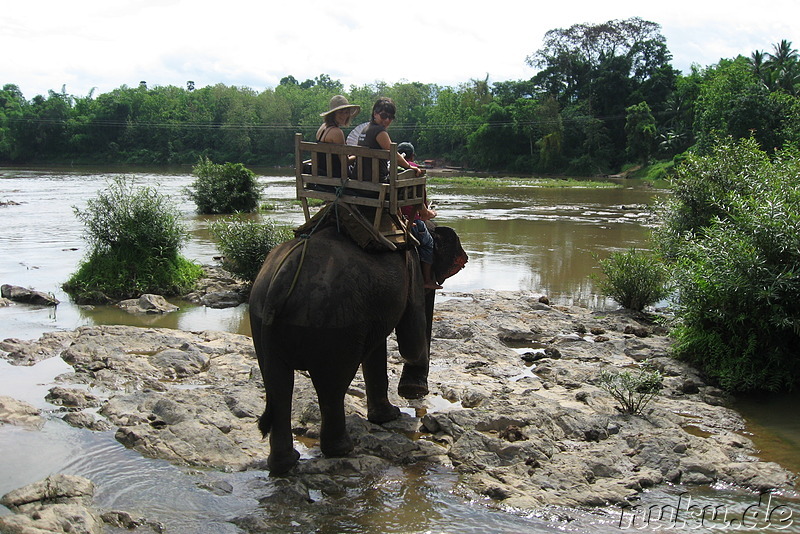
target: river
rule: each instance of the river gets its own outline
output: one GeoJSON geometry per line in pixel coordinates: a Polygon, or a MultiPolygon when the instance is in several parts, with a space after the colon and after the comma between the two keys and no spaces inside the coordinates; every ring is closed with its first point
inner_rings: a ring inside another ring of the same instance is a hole
{"type": "MultiPolygon", "coordinates": [[[[648,206],[667,192],[636,181],[615,180],[615,188],[543,188],[529,182],[500,187],[429,186],[429,193],[439,212],[437,223],[455,228],[470,259],[466,269],[445,283],[445,293],[482,289],[529,290],[549,296],[552,303],[581,305],[596,309],[611,309],[617,305],[598,293],[592,275],[598,273],[597,261],[614,251],[649,247],[648,206]]],[[[183,255],[200,263],[212,263],[218,253],[207,227],[216,218],[197,215],[183,188],[191,182],[190,167],[162,170],[74,168],[0,169],[0,243],[0,282],[29,287],[54,294],[62,303],[55,309],[17,305],[0,309],[0,338],[34,339],[44,332],[95,324],[134,324],[193,330],[214,329],[250,334],[244,307],[216,310],[180,302],[181,311],[161,317],[138,318],[105,306],[86,311],[72,304],[60,286],[75,270],[86,251],[81,224],[73,214],[118,174],[125,174],[137,184],[153,186],[176,202],[191,235],[183,255]]],[[[130,510],[164,521],[170,532],[241,532],[227,520],[258,505],[252,494],[219,496],[198,487],[196,472],[145,458],[117,444],[112,433],[94,433],[69,427],[53,415],[40,433],[0,426],[0,494],[55,472],[82,474],[98,483],[97,506],[130,510]]],[[[605,532],[614,519],[610,512],[569,512],[577,521],[559,521],[557,513],[532,516],[497,512],[454,495],[457,476],[442,470],[422,471],[397,469],[371,490],[352,494],[353,517],[321,519],[327,531],[448,532],[451,525],[460,525],[458,532],[605,532]],[[402,486],[404,498],[399,500],[391,488],[402,486]]],[[[55,408],[43,400],[55,376],[69,368],[55,358],[29,368],[16,368],[0,360],[0,394],[14,396],[51,413],[55,408]]],[[[760,403],[744,404],[760,448],[788,467],[800,472],[800,426],[797,419],[783,426],[759,411],[760,403]]],[[[262,215],[291,226],[303,221],[300,207],[289,202],[295,196],[293,180],[282,170],[255,169],[265,187],[262,201],[278,208],[262,215]]],[[[203,477],[255,485],[260,473],[205,473],[203,477]]]]}

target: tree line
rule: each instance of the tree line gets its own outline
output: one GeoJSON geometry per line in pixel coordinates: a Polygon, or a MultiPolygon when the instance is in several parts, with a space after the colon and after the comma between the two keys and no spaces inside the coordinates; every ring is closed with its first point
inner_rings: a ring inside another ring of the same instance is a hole
{"type": "Polygon", "coordinates": [[[686,75],[671,66],[672,58],[658,24],[636,18],[596,24],[579,24],[546,32],[541,47],[526,58],[535,74],[528,80],[493,82],[473,78],[455,87],[415,82],[377,83],[347,88],[326,73],[301,82],[289,74],[275,87],[262,90],[220,84],[196,89],[191,80],[184,86],[122,86],[105,94],[80,96],[54,91],[26,100],[16,84],[5,84],[0,92],[0,162],[7,164],[38,163],[128,163],[147,164],[196,163],[200,158],[257,165],[292,165],[294,132],[311,139],[331,96],[342,93],[363,109],[353,124],[368,120],[372,104],[379,95],[394,98],[399,112],[391,130],[394,141],[412,141],[422,157],[479,170],[584,175],[615,173],[628,164],[646,164],[656,160],[670,161],[689,150],[706,154],[721,137],[754,138],[765,151],[800,143],[800,62],[797,50],[785,39],[768,51],[755,51],[749,56],[727,57],[708,67],[693,66],[686,75]]]}

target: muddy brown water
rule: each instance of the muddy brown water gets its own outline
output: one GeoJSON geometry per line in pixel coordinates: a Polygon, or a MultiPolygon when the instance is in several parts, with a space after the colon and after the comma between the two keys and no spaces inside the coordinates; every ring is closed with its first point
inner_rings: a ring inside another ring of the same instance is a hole
{"type": "MultiPolygon", "coordinates": [[[[635,181],[617,180],[618,188],[544,188],[527,185],[470,188],[442,185],[428,188],[439,212],[438,222],[456,229],[470,258],[466,269],[445,283],[445,293],[482,289],[529,290],[549,296],[552,303],[581,305],[596,309],[614,309],[615,303],[599,295],[592,275],[598,273],[597,261],[614,251],[649,247],[649,206],[667,192],[635,181]]],[[[136,184],[155,186],[177,204],[192,235],[182,254],[200,263],[212,263],[218,253],[207,228],[214,217],[198,216],[182,189],[192,181],[190,167],[166,170],[71,168],[0,169],[0,277],[0,282],[29,287],[54,294],[62,303],[55,309],[19,305],[0,309],[0,338],[35,339],[45,331],[70,330],[82,325],[125,324],[195,330],[211,329],[250,334],[245,305],[220,311],[176,301],[181,311],[161,317],[136,317],[107,306],[86,311],[72,304],[60,287],[87,251],[73,207],[82,208],[119,173],[132,178],[136,184]]],[[[199,487],[198,472],[140,456],[115,442],[113,432],[99,433],[71,428],[53,415],[41,431],[33,432],[7,426],[0,426],[0,494],[59,471],[90,477],[99,486],[95,501],[99,507],[125,509],[166,523],[169,532],[242,532],[229,520],[257,509],[257,488],[268,483],[261,472],[230,473],[202,472],[204,483],[219,481],[244,489],[220,496],[199,487]]],[[[622,527],[642,529],[632,522],[623,526],[617,510],[521,512],[492,510],[480,501],[459,497],[457,476],[446,469],[420,467],[390,471],[373,483],[346,496],[342,505],[353,512],[345,517],[317,517],[320,532],[604,532],[622,527]]],[[[792,416],[795,397],[740,403],[764,456],[800,472],[800,418],[792,416]]],[[[58,358],[26,368],[13,367],[0,359],[0,394],[22,399],[48,412],[56,409],[43,400],[55,376],[70,369],[58,358]]],[[[295,196],[293,182],[284,170],[255,169],[266,188],[262,200],[281,207],[263,216],[294,226],[303,220],[299,207],[288,202],[295,196]]],[[[738,509],[751,504],[752,496],[725,488],[692,491],[695,497],[738,509]]],[[[670,488],[649,494],[655,502],[672,502],[685,488],[670,488]]],[[[290,522],[275,525],[275,531],[296,531],[290,522]]]]}

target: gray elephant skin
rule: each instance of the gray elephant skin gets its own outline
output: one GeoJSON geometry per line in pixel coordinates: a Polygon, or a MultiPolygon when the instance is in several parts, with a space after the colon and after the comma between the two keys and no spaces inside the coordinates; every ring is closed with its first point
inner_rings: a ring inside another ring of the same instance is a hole
{"type": "MultiPolygon", "coordinates": [[[[253,285],[249,308],[253,340],[266,391],[266,407],[258,425],[265,437],[269,434],[270,452],[267,462],[271,474],[284,474],[297,463],[300,454],[294,449],[291,428],[291,409],[295,370],[307,370],[316,391],[321,413],[320,448],[325,456],[345,456],[354,448],[345,426],[344,396],[361,364],[366,388],[368,420],[380,424],[399,418],[401,411],[388,400],[387,337],[395,330],[399,351],[405,362],[398,389],[400,396],[418,398],[426,395],[434,292],[423,288],[420,263],[415,249],[390,252],[365,252],[337,230],[335,225],[316,230],[310,237],[301,237],[282,244],[269,253],[253,285]]],[[[463,267],[467,260],[456,233],[442,226],[442,233],[433,235],[441,252],[435,258],[434,271],[440,282],[463,267]]]]}

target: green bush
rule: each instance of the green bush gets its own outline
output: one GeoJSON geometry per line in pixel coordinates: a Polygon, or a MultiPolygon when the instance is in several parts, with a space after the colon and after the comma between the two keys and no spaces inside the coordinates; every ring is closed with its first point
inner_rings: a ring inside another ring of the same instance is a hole
{"type": "Polygon", "coordinates": [[[609,392],[620,404],[619,411],[625,414],[640,415],[650,401],[658,395],[663,387],[662,376],[658,370],[652,368],[649,364],[645,364],[635,371],[626,370],[618,373],[607,371],[602,372],[599,379],[599,386],[609,392]]]}
{"type": "Polygon", "coordinates": [[[293,232],[289,227],[277,225],[271,221],[260,222],[248,220],[240,216],[216,221],[210,227],[211,234],[217,239],[219,249],[223,256],[222,266],[244,281],[254,281],[269,251],[279,244],[293,237],[293,232]]]}
{"type": "Polygon", "coordinates": [[[81,295],[102,293],[111,298],[126,298],[137,297],[143,293],[157,293],[167,295],[180,294],[190,289],[202,273],[201,267],[178,255],[188,236],[177,208],[155,189],[150,187],[134,188],[132,182],[123,177],[115,179],[107,189],[98,193],[97,198],[89,200],[85,210],[74,208],[75,214],[84,225],[84,237],[90,247],[90,252],[77,271],[64,285],[64,289],[72,295],[82,300],[81,295]]]}
{"type": "Polygon", "coordinates": [[[779,151],[773,159],[759,149],[753,140],[720,143],[708,156],[691,158],[679,168],[676,180],[677,199],[664,211],[664,225],[657,235],[658,242],[675,257],[679,298],[676,309],[675,354],[697,365],[726,389],[734,391],[793,389],[800,380],[800,359],[796,350],[800,345],[800,159],[796,151],[779,151]]]}
{"type": "Polygon", "coordinates": [[[254,173],[239,163],[216,164],[207,158],[201,158],[193,168],[193,173],[197,179],[185,190],[188,195],[195,203],[200,214],[230,214],[240,212],[250,212],[257,209],[261,188],[254,173]]]}
{"type": "Polygon", "coordinates": [[[669,295],[669,272],[662,261],[649,254],[638,252],[634,247],[627,251],[612,253],[609,258],[600,261],[601,269],[606,278],[600,281],[600,291],[613,299],[625,308],[640,311],[646,306],[654,304],[669,295]]]}
{"type": "Polygon", "coordinates": [[[64,289],[74,296],[76,300],[85,303],[95,302],[102,303],[105,296],[115,299],[135,298],[145,293],[165,295],[181,295],[190,291],[202,273],[201,267],[179,255],[143,257],[117,250],[92,253],[79,267],[78,271],[64,284],[64,289]]]}

